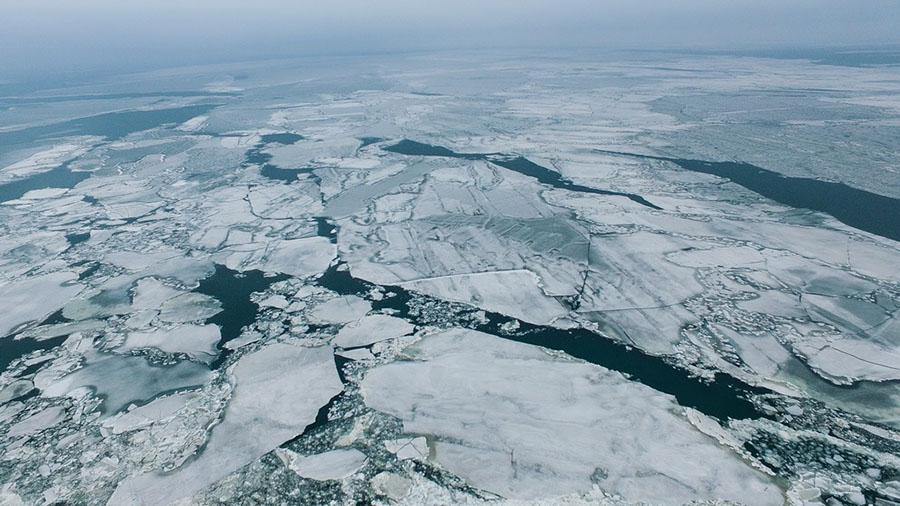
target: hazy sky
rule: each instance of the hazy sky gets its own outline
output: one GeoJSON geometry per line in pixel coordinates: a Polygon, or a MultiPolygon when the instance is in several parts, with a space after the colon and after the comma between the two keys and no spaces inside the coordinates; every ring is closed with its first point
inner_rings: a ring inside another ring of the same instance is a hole
{"type": "Polygon", "coordinates": [[[306,1],[268,0],[0,0],[0,81],[24,74],[116,68],[136,69],[261,58],[321,54],[463,48],[544,48],[583,46],[617,48],[699,48],[710,49],[795,45],[900,44],[900,0],[479,0],[334,0],[306,1]]]}

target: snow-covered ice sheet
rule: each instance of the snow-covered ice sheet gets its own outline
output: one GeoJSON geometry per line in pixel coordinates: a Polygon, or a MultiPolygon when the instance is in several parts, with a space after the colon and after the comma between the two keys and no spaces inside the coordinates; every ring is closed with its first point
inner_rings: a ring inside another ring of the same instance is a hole
{"type": "Polygon", "coordinates": [[[366,454],[354,449],[339,449],[313,455],[299,455],[288,450],[279,450],[279,456],[288,461],[288,467],[302,477],[319,481],[332,480],[340,480],[356,472],[367,460],[366,454]]]}
{"type": "Polygon", "coordinates": [[[548,324],[557,318],[564,316],[569,312],[560,303],[544,294],[538,285],[540,279],[530,271],[515,270],[511,271],[473,273],[416,280],[401,283],[405,288],[443,299],[469,304],[537,324],[548,324]]]}
{"type": "Polygon", "coordinates": [[[137,505],[166,504],[198,492],[302,432],[314,420],[319,409],[343,389],[334,366],[331,348],[304,348],[282,343],[274,343],[244,357],[234,366],[235,390],[221,421],[213,428],[207,443],[198,457],[170,474],[151,473],[130,477],[119,484],[108,505],[137,505]]]}
{"type": "Polygon", "coordinates": [[[217,354],[215,346],[221,338],[219,328],[213,324],[201,325],[190,324],[178,326],[170,329],[160,327],[156,327],[151,330],[129,332],[126,337],[125,343],[115,350],[119,352],[128,352],[132,350],[143,348],[153,348],[168,353],[183,353],[199,359],[210,360],[217,354]]]}
{"type": "Polygon", "coordinates": [[[84,286],[76,282],[78,276],[72,272],[63,271],[33,277],[0,285],[0,298],[3,302],[3,311],[0,311],[0,336],[4,336],[19,325],[42,318],[59,309],[68,301],[82,291],[84,286]]]}
{"type": "Polygon", "coordinates": [[[381,314],[373,314],[362,318],[358,321],[347,324],[338,332],[332,343],[336,346],[343,348],[351,348],[370,345],[376,342],[403,336],[411,333],[416,327],[403,319],[381,314]]]}
{"type": "Polygon", "coordinates": [[[783,500],[780,490],[770,479],[728,449],[692,428],[673,399],[600,367],[553,357],[536,347],[515,343],[474,331],[455,329],[424,338],[404,351],[415,359],[376,367],[363,379],[362,388],[367,405],[400,418],[407,433],[434,435],[436,460],[475,486],[510,498],[539,498],[590,490],[593,483],[633,501],[674,504],[700,499],[723,499],[761,505],[778,504],[783,500]]]}

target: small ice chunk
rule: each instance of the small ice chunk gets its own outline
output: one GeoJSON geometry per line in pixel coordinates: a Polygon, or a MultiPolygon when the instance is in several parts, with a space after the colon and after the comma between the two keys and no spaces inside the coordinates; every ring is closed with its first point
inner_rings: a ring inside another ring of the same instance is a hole
{"type": "Polygon", "coordinates": [[[348,295],[329,300],[320,304],[313,309],[310,316],[311,320],[317,323],[332,324],[342,324],[358,320],[364,316],[371,308],[370,303],[359,297],[354,295],[348,295]]]}
{"type": "Polygon", "coordinates": [[[177,412],[190,400],[200,396],[195,392],[186,392],[157,399],[143,406],[136,407],[104,421],[103,425],[112,429],[113,434],[118,434],[144,426],[163,419],[177,412]]]}
{"type": "Polygon", "coordinates": [[[397,458],[403,460],[407,459],[426,460],[430,454],[426,437],[417,437],[415,438],[404,438],[385,441],[385,446],[388,451],[395,454],[397,458]]]}
{"type": "Polygon", "coordinates": [[[45,409],[20,421],[12,426],[7,434],[11,437],[18,437],[32,434],[56,425],[65,418],[65,409],[61,406],[54,406],[45,409]]]}
{"type": "Polygon", "coordinates": [[[285,450],[281,450],[288,461],[288,467],[302,477],[319,481],[332,480],[339,480],[351,475],[361,468],[367,460],[366,454],[354,449],[338,449],[319,454],[304,456],[285,450]]]}
{"type": "Polygon", "coordinates": [[[289,303],[285,297],[281,295],[273,295],[263,300],[259,303],[260,307],[271,307],[281,309],[283,309],[287,307],[289,303]]]}
{"type": "Polygon", "coordinates": [[[374,476],[371,481],[372,487],[378,493],[396,501],[404,498],[413,484],[409,479],[397,474],[388,472],[382,472],[374,476]]]}
{"type": "Polygon", "coordinates": [[[213,358],[217,353],[215,346],[221,338],[219,327],[212,324],[201,325],[189,324],[170,329],[162,328],[157,328],[147,331],[137,331],[128,333],[125,343],[116,351],[125,352],[140,348],[154,348],[167,353],[184,353],[196,358],[213,358]]]}
{"type": "Polygon", "coordinates": [[[225,349],[236,350],[247,345],[261,340],[263,336],[259,331],[247,331],[237,338],[228,341],[223,345],[225,349]]]}
{"type": "Polygon", "coordinates": [[[184,293],[166,302],[160,309],[159,319],[164,322],[175,323],[206,320],[222,311],[221,304],[215,298],[199,293],[184,293]]]}
{"type": "Polygon", "coordinates": [[[9,400],[17,398],[31,391],[34,387],[32,381],[26,379],[22,379],[13,382],[6,387],[0,390],[0,405],[9,401],[9,400]]]}
{"type": "Polygon", "coordinates": [[[369,345],[381,341],[391,339],[409,334],[414,330],[415,326],[403,319],[382,314],[375,314],[366,316],[355,322],[348,324],[341,329],[333,341],[334,345],[344,348],[351,348],[369,345]]]}

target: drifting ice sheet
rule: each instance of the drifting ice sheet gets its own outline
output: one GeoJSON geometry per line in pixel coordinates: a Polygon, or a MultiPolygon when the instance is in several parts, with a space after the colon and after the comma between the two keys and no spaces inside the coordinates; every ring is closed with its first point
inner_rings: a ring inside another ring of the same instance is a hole
{"type": "Polygon", "coordinates": [[[491,311],[511,316],[530,323],[545,325],[557,318],[567,314],[567,310],[554,299],[545,295],[539,287],[539,278],[529,271],[523,270],[491,272],[445,276],[400,283],[406,288],[439,298],[473,305],[491,311]]]}
{"type": "Polygon", "coordinates": [[[194,494],[265,454],[303,431],[307,425],[313,422],[319,409],[342,390],[343,386],[338,376],[330,347],[303,348],[281,343],[275,343],[240,359],[233,371],[236,386],[223,420],[215,427],[202,453],[195,459],[174,472],[166,474],[152,473],[129,477],[120,483],[110,500],[108,505],[163,505],[194,494]]]}
{"type": "Polygon", "coordinates": [[[358,321],[347,325],[340,330],[333,341],[334,345],[344,348],[351,348],[369,345],[373,343],[406,335],[412,332],[415,327],[405,320],[382,314],[376,314],[364,317],[358,321]]]}
{"type": "Polygon", "coordinates": [[[475,486],[510,498],[542,498],[591,489],[593,482],[630,500],[677,505],[691,500],[723,498],[751,505],[779,504],[784,500],[774,484],[735,455],[695,429],[680,414],[674,399],[598,366],[550,357],[539,348],[464,329],[454,329],[425,339],[405,350],[417,361],[397,362],[376,368],[363,379],[362,389],[367,406],[400,417],[408,434],[434,434],[436,461],[475,486]]]}
{"type": "Polygon", "coordinates": [[[78,278],[73,272],[57,272],[27,279],[0,286],[0,301],[3,301],[3,311],[0,311],[0,336],[4,336],[19,325],[45,316],[60,308],[70,299],[78,294],[82,290],[82,285],[71,282],[78,278]]]}

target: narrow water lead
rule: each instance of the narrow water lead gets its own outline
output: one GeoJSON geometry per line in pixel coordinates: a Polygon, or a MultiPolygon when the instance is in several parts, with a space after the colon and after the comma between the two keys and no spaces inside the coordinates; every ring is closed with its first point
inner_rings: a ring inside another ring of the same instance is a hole
{"type": "Polygon", "coordinates": [[[404,139],[395,144],[381,148],[386,151],[411,156],[423,156],[446,157],[485,161],[535,179],[540,183],[571,191],[594,194],[625,197],[639,204],[658,210],[662,209],[638,195],[634,194],[604,190],[577,184],[566,179],[558,172],[548,169],[520,156],[510,156],[498,153],[482,154],[473,154],[457,153],[443,147],[430,145],[404,139]]]}
{"type": "MultiPolygon", "coordinates": [[[[692,408],[720,420],[735,419],[754,419],[768,417],[747,399],[751,394],[765,394],[767,390],[749,385],[729,375],[717,373],[712,381],[703,380],[659,357],[649,355],[636,348],[629,347],[584,329],[565,330],[519,322],[519,329],[512,333],[501,332],[501,326],[515,320],[500,314],[485,311],[488,323],[474,325],[470,328],[503,338],[564,352],[572,356],[623,374],[654,389],[674,396],[680,405],[692,408]]],[[[318,279],[318,285],[343,295],[365,295],[377,286],[353,276],[339,265],[334,265],[318,279]]],[[[412,293],[399,286],[379,286],[385,291],[397,294],[372,303],[373,309],[394,309],[397,315],[419,325],[423,324],[410,311],[409,302],[413,297],[412,293]]]]}
{"type": "Polygon", "coordinates": [[[726,179],[762,196],[790,207],[810,209],[828,214],[846,225],[887,238],[900,241],[900,200],[858,189],[845,184],[809,178],[792,177],[742,162],[713,162],[698,160],[673,158],[600,150],[594,151],[644,159],[667,161],[689,171],[713,175],[726,179]]]}

